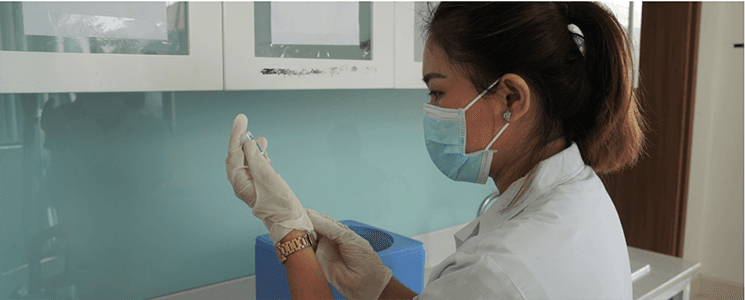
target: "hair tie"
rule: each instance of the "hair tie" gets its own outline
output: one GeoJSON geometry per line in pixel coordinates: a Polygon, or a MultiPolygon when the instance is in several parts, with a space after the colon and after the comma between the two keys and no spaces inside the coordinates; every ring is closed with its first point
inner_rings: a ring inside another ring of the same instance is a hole
{"type": "Polygon", "coordinates": [[[567,25],[568,29],[572,34],[572,36],[574,41],[578,47],[582,55],[584,56],[585,52],[585,48],[584,37],[581,30],[580,31],[579,27],[574,24],[569,24],[568,27],[567,25]]]}

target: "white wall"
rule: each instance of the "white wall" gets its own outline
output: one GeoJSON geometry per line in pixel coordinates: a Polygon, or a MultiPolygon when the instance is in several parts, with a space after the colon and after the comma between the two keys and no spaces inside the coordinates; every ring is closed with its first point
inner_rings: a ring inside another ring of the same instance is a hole
{"type": "Polygon", "coordinates": [[[704,2],[702,6],[700,30],[697,75],[687,213],[685,229],[684,259],[701,262],[701,275],[743,284],[743,100],[743,48],[734,48],[734,43],[743,43],[743,3],[726,3],[704,2]]]}

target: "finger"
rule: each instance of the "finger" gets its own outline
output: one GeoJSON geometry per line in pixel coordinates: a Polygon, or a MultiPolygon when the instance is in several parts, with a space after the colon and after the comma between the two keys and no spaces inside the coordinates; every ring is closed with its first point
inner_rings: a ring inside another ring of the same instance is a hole
{"type": "Polygon", "coordinates": [[[253,190],[253,184],[251,180],[250,175],[245,168],[245,159],[241,145],[241,137],[245,134],[247,126],[247,117],[242,114],[238,114],[234,120],[231,132],[228,155],[225,161],[226,170],[228,179],[231,184],[235,194],[238,198],[242,200],[252,207],[255,199],[255,193],[253,190]]]}
{"type": "Polygon", "coordinates": [[[241,145],[241,137],[246,131],[248,123],[247,117],[243,114],[238,114],[234,120],[232,128],[231,135],[229,143],[229,149],[233,149],[241,145]]]}
{"type": "Polygon", "coordinates": [[[331,279],[336,277],[338,272],[333,271],[339,269],[338,263],[343,261],[341,254],[336,243],[326,237],[319,238],[317,249],[315,253],[318,260],[321,268],[323,272],[327,279],[331,279]]]}
{"type": "Polygon", "coordinates": [[[270,161],[266,153],[261,151],[258,147],[259,142],[264,143],[264,147],[268,145],[265,138],[255,138],[257,139],[246,141],[243,145],[243,151],[245,155],[245,160],[249,169],[255,185],[271,186],[282,185],[285,189],[289,190],[289,188],[281,177],[275,171],[270,164],[270,161]]]}
{"type": "Polygon", "coordinates": [[[254,139],[260,148],[262,150],[265,152],[267,150],[268,142],[266,138],[264,137],[258,137],[254,139]]]}
{"type": "MultiPolygon", "coordinates": [[[[245,159],[249,168],[255,179],[257,173],[261,169],[263,169],[263,166],[268,163],[265,156],[257,146],[258,138],[253,140],[246,140],[242,147],[245,159]]],[[[260,139],[266,143],[265,137],[260,139]]]]}
{"type": "Polygon", "coordinates": [[[234,120],[231,132],[231,137],[230,137],[228,153],[225,163],[226,165],[226,169],[230,182],[234,184],[243,180],[247,180],[248,174],[243,170],[238,170],[245,166],[245,159],[241,147],[241,137],[245,132],[247,125],[247,119],[245,115],[239,114],[234,120]],[[237,176],[241,178],[236,178],[237,176]]]}
{"type": "Polygon", "coordinates": [[[247,119],[245,115],[239,113],[234,120],[231,132],[228,155],[225,161],[227,176],[237,196],[241,198],[240,194],[251,188],[251,184],[248,172],[245,169],[245,160],[240,142],[241,136],[245,133],[247,125],[247,119]]]}
{"type": "Polygon", "coordinates": [[[227,176],[236,196],[251,207],[253,207],[255,200],[255,192],[251,178],[249,173],[243,165],[243,157],[241,147],[229,152],[237,152],[237,154],[233,153],[232,156],[240,158],[240,163],[231,162],[231,154],[229,153],[229,156],[225,163],[226,167],[227,176]]]}

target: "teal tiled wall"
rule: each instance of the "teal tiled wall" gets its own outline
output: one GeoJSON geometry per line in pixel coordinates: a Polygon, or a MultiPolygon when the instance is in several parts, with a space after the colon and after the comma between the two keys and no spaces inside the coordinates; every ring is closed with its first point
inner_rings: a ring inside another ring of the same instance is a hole
{"type": "MultiPolygon", "coordinates": [[[[491,181],[484,186],[450,181],[436,169],[426,153],[422,132],[422,105],[428,98],[426,90],[303,90],[299,91],[175,92],[174,122],[130,111],[122,121],[94,117],[121,108],[101,100],[101,106],[66,113],[65,121],[49,121],[51,106],[47,105],[37,121],[33,112],[20,122],[27,138],[39,123],[40,154],[30,155],[31,149],[12,147],[0,148],[0,270],[0,299],[28,283],[28,267],[23,268],[30,239],[53,224],[71,223],[70,243],[49,241],[42,247],[46,257],[59,257],[42,263],[42,277],[66,273],[65,286],[75,285],[78,297],[92,299],[110,296],[118,298],[145,298],[163,295],[254,274],[254,238],[268,232],[247,206],[235,197],[226,176],[224,164],[232,121],[238,113],[247,114],[251,133],[268,138],[273,168],[286,180],[305,207],[312,208],[340,220],[355,220],[407,236],[428,232],[472,220],[482,199],[496,189],[491,181]],[[66,270],[60,253],[69,253],[66,270]],[[32,178],[33,184],[23,184],[24,178],[32,178]]],[[[30,97],[13,103],[33,101],[30,97]]],[[[11,115],[6,104],[5,115],[11,115]]]]}

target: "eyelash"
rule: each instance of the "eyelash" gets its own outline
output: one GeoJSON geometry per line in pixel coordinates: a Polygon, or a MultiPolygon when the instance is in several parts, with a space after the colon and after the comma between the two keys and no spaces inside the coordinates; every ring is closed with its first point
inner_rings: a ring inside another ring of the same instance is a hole
{"type": "MultiPolygon", "coordinates": [[[[442,94],[441,92],[435,91],[431,91],[427,94],[430,96],[430,99],[434,96],[435,97],[434,101],[437,101],[442,94]]],[[[432,101],[432,100],[429,100],[431,101],[432,101]]]]}

